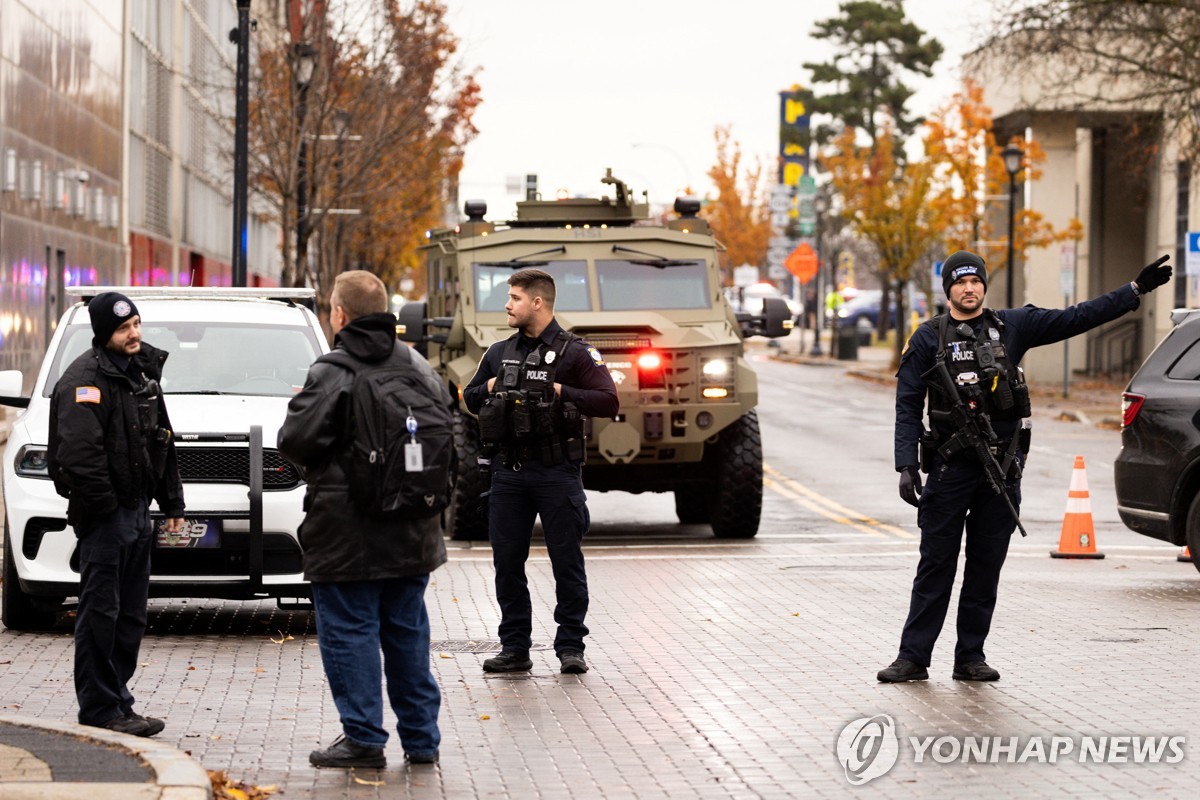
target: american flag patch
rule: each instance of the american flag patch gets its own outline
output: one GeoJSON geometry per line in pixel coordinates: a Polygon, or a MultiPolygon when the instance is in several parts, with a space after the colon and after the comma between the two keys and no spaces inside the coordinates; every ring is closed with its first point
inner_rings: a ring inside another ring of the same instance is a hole
{"type": "Polygon", "coordinates": [[[76,390],[75,401],[78,403],[101,403],[101,395],[100,390],[96,387],[88,386],[86,387],[78,387],[76,390]]]}

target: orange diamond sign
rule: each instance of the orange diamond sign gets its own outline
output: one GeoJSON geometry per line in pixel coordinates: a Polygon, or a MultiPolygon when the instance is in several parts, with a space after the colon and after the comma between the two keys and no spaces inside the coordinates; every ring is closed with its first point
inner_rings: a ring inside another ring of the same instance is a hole
{"type": "Polygon", "coordinates": [[[817,274],[819,262],[817,254],[809,244],[805,242],[796,247],[785,260],[784,265],[790,273],[794,275],[802,284],[807,284],[817,274]]]}

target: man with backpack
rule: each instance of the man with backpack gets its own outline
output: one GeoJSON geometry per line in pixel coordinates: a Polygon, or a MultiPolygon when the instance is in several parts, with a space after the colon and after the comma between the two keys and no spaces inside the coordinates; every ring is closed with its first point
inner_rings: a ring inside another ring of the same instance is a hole
{"type": "Polygon", "coordinates": [[[438,761],[440,692],[429,666],[430,625],[423,596],[432,571],[447,561],[439,516],[448,499],[452,443],[449,393],[422,357],[396,339],[396,317],[387,311],[388,297],[383,283],[370,272],[358,270],[338,274],[331,298],[330,324],[335,337],[334,351],[314,362],[302,391],[292,399],[278,438],[278,449],[303,470],[307,486],[304,520],[299,530],[305,576],[311,585],[321,656],[344,732],[330,747],[310,753],[309,762],[318,767],[385,767],[380,648],[390,701],[407,763],[428,764],[438,761]]]}

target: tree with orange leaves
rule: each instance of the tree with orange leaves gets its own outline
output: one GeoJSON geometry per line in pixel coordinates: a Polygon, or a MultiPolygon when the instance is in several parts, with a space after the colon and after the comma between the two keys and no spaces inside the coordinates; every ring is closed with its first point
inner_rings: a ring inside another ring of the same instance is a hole
{"type": "Polygon", "coordinates": [[[463,146],[477,133],[470,121],[480,98],[475,76],[454,61],[458,42],[446,23],[446,7],[437,0],[379,0],[360,4],[289,4],[286,30],[265,31],[260,45],[259,78],[250,109],[254,186],[284,230],[284,285],[314,287],[323,319],[336,273],[352,267],[371,270],[391,285],[415,263],[415,248],[424,229],[442,224],[451,187],[461,167],[463,146]],[[305,62],[315,65],[305,83],[299,80],[305,62]]]}
{"type": "MultiPolygon", "coordinates": [[[[993,281],[1000,280],[994,276],[1009,268],[1007,217],[987,199],[1007,195],[1009,179],[992,126],[991,109],[983,102],[983,89],[969,80],[949,103],[928,121],[924,138],[926,157],[935,164],[941,189],[932,202],[945,225],[944,244],[947,253],[964,248],[985,257],[993,281]]],[[[1055,229],[1038,211],[1020,208],[1014,220],[1013,251],[1022,256],[1029,248],[1046,247],[1058,242],[1080,239],[1083,225],[1074,218],[1064,230],[1055,229]]],[[[1022,168],[1015,176],[1018,194],[1026,181],[1039,179],[1046,154],[1035,139],[1013,140],[1024,152],[1022,168]]]]}
{"type": "MultiPolygon", "coordinates": [[[[938,209],[931,201],[937,190],[934,165],[928,161],[904,161],[898,158],[896,137],[890,126],[884,125],[871,144],[859,145],[855,129],[846,129],[823,154],[821,163],[830,175],[832,187],[840,200],[843,215],[856,232],[875,247],[879,258],[879,277],[884,288],[880,312],[880,333],[888,328],[889,290],[895,291],[898,329],[905,316],[905,285],[912,276],[914,266],[920,262],[941,236],[943,221],[938,209]]],[[[898,365],[905,337],[897,335],[893,363],[898,365]]]]}
{"type": "Polygon", "coordinates": [[[765,262],[771,233],[770,214],[766,196],[763,165],[759,161],[751,168],[743,170],[741,145],[732,138],[731,127],[718,125],[714,134],[717,151],[717,162],[707,173],[712,180],[718,196],[706,206],[702,213],[725,248],[721,266],[726,276],[732,268],[744,264],[759,266],[765,262]]]}

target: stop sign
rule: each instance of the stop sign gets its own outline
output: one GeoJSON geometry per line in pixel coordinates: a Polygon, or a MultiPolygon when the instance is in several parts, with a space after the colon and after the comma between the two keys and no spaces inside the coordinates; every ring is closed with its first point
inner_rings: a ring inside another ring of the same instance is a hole
{"type": "Polygon", "coordinates": [[[819,262],[817,254],[808,243],[802,243],[789,254],[783,265],[803,284],[807,284],[817,274],[819,262]]]}

